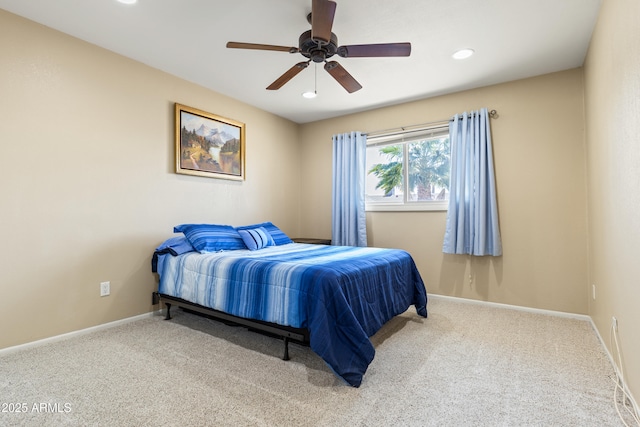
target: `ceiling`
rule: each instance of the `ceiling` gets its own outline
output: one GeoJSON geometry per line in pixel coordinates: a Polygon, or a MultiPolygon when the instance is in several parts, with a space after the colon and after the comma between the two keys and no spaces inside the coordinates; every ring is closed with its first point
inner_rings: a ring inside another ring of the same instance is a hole
{"type": "Polygon", "coordinates": [[[226,41],[233,41],[298,47],[298,35],[311,28],[305,17],[311,10],[311,0],[139,0],[135,5],[125,5],[113,0],[0,0],[0,8],[53,28],[298,123],[308,122],[577,67],[583,64],[602,0],[338,0],[333,29],[340,45],[399,42],[412,42],[411,57],[379,58],[346,58],[334,57],[364,88],[349,95],[319,64],[312,64],[276,92],[264,89],[296,63],[306,59],[297,53],[252,50],[226,49],[226,41]],[[473,48],[476,55],[464,60],[453,60],[451,54],[461,48],[473,48]],[[300,93],[314,88],[316,78],[318,97],[306,100],[300,93]]]}

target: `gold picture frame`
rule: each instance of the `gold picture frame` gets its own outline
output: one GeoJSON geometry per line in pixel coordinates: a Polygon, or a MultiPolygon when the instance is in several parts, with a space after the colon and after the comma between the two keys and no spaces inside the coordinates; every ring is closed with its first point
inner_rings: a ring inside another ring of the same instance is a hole
{"type": "Polygon", "coordinates": [[[175,108],[176,143],[176,173],[241,181],[245,179],[245,124],[231,119],[221,117],[201,110],[176,103],[175,108]]]}

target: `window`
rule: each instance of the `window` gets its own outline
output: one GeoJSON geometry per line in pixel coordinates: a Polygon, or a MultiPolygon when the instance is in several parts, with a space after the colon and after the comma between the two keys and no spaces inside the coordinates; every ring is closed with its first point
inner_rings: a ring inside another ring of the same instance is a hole
{"type": "Polygon", "coordinates": [[[370,211],[383,210],[446,210],[448,205],[449,186],[450,154],[449,133],[448,126],[419,131],[379,137],[370,137],[367,142],[366,162],[367,166],[365,197],[366,209],[370,211]]]}

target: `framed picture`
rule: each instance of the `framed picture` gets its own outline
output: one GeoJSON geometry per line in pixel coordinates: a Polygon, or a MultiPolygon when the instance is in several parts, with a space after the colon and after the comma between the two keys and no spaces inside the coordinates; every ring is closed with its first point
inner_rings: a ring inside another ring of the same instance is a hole
{"type": "Polygon", "coordinates": [[[176,103],[175,108],[176,132],[176,173],[234,180],[245,180],[245,124],[237,121],[217,116],[200,110],[176,103]]]}

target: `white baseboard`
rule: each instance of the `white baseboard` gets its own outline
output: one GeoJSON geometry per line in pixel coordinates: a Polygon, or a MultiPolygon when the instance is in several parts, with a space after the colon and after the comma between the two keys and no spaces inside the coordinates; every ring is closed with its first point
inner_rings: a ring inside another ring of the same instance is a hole
{"type": "Polygon", "coordinates": [[[443,299],[466,303],[483,305],[493,307],[508,309],[552,316],[576,319],[591,322],[591,317],[587,315],[550,310],[533,308],[500,303],[490,302],[479,300],[433,294],[428,294],[428,299],[443,299]]]}
{"type": "Polygon", "coordinates": [[[158,312],[155,311],[123,319],[106,323],[83,329],[43,339],[27,343],[6,348],[0,350],[0,356],[16,352],[50,343],[63,340],[114,327],[120,325],[154,316],[158,312]]]}

